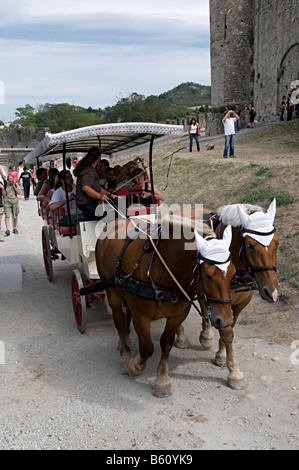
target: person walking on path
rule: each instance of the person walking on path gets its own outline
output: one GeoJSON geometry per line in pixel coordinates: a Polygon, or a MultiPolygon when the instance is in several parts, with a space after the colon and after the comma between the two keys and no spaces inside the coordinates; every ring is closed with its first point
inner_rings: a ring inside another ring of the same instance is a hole
{"type": "Polygon", "coordinates": [[[12,175],[14,179],[15,182],[18,182],[18,171],[16,171],[15,166],[11,166],[13,167],[10,167],[8,175],[12,175]]]}
{"type": "Polygon", "coordinates": [[[5,180],[6,182],[6,175],[3,169],[0,167],[0,181],[3,185],[4,183],[5,180]]]}
{"type": "Polygon", "coordinates": [[[190,141],[189,148],[190,152],[192,152],[192,147],[193,139],[195,139],[197,146],[197,150],[199,153],[200,149],[199,140],[200,132],[199,127],[195,119],[196,118],[192,118],[190,123],[189,130],[189,137],[190,141]]]}
{"type": "Polygon", "coordinates": [[[12,213],[13,221],[13,233],[18,234],[17,226],[18,222],[19,206],[18,195],[20,195],[21,191],[19,188],[12,175],[8,175],[7,181],[6,194],[4,198],[4,207],[5,217],[6,231],[5,233],[8,237],[10,234],[10,216],[12,213]]]}
{"type": "Polygon", "coordinates": [[[18,170],[18,183],[19,183],[22,194],[23,195],[24,195],[24,191],[23,184],[22,180],[20,179],[22,172],[23,174],[24,168],[24,162],[20,161],[19,163],[18,170]]]}
{"type": "MultiPolygon", "coordinates": [[[[0,229],[1,231],[2,216],[3,218],[4,208],[4,197],[6,196],[6,192],[5,190],[7,183],[5,179],[2,184],[0,181],[0,229]]],[[[1,236],[0,238],[0,242],[4,242],[4,240],[1,236]]]]}
{"type": "Polygon", "coordinates": [[[223,158],[227,158],[228,150],[229,149],[230,151],[229,157],[234,157],[235,134],[235,123],[239,118],[239,116],[233,110],[229,110],[225,115],[222,122],[223,122],[225,133],[225,144],[223,158]]]}
{"type": "Polygon", "coordinates": [[[23,183],[24,195],[24,199],[27,200],[29,199],[30,191],[31,180],[31,175],[28,171],[27,167],[24,167],[24,170],[20,176],[20,181],[21,179],[23,183]]]}

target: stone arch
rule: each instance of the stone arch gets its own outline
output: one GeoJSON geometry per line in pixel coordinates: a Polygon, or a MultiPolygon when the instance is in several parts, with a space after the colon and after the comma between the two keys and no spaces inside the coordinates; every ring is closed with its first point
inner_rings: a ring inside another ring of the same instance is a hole
{"type": "Polygon", "coordinates": [[[289,47],[283,56],[278,69],[277,76],[277,108],[279,108],[280,102],[283,95],[287,95],[290,88],[291,82],[295,80],[299,80],[299,43],[296,43],[289,47]]]}

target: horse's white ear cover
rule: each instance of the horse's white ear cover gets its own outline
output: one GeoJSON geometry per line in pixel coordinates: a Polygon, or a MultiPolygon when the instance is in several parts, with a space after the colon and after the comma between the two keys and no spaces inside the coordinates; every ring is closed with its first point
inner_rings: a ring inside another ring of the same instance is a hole
{"type": "Polygon", "coordinates": [[[244,211],[240,205],[238,205],[238,211],[240,219],[240,223],[244,229],[243,236],[244,237],[248,235],[252,238],[256,240],[261,244],[265,246],[269,246],[275,234],[268,234],[274,229],[274,225],[273,227],[276,211],[276,199],[274,198],[269,207],[267,213],[261,212],[254,212],[253,214],[249,215],[244,211]],[[254,233],[250,232],[246,233],[246,230],[258,232],[254,233]]]}
{"type": "Polygon", "coordinates": [[[267,211],[267,212],[269,215],[273,225],[274,223],[276,212],[276,199],[274,198],[269,207],[267,211]]]}
{"type": "MultiPolygon", "coordinates": [[[[226,272],[229,265],[230,261],[225,262],[229,257],[230,254],[229,249],[231,243],[232,235],[232,231],[231,226],[227,226],[225,230],[223,235],[223,239],[219,240],[215,238],[208,240],[204,239],[196,230],[194,230],[195,238],[197,249],[204,258],[209,259],[214,262],[217,267],[222,271],[226,272]]],[[[201,259],[201,263],[203,262],[201,259]]]]}
{"type": "Polygon", "coordinates": [[[245,228],[248,224],[249,219],[249,215],[245,213],[245,212],[239,204],[238,206],[237,206],[240,219],[240,222],[241,226],[245,228]]]}
{"type": "Polygon", "coordinates": [[[207,249],[207,244],[208,242],[195,230],[194,230],[196,246],[198,251],[201,253],[207,249]]]}
{"type": "Polygon", "coordinates": [[[223,233],[223,235],[222,239],[226,241],[227,243],[227,249],[229,249],[231,243],[232,237],[232,230],[231,225],[230,225],[226,227],[223,233]]]}

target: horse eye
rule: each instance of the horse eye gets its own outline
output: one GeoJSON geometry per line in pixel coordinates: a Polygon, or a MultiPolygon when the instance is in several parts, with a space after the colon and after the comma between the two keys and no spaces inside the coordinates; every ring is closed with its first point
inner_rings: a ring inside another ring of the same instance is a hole
{"type": "Polygon", "coordinates": [[[212,279],[211,275],[207,274],[205,274],[205,278],[209,281],[212,279]]]}
{"type": "Polygon", "coordinates": [[[254,246],[253,245],[249,243],[249,244],[246,245],[247,247],[250,251],[254,251],[254,246]]]}

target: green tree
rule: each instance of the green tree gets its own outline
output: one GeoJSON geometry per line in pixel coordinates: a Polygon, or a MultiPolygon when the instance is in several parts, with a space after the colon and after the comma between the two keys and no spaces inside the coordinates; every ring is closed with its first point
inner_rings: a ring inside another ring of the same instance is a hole
{"type": "Polygon", "coordinates": [[[40,127],[49,127],[52,133],[56,133],[77,128],[98,124],[101,120],[93,113],[88,112],[85,108],[67,104],[69,103],[53,104],[47,103],[39,106],[35,116],[37,125],[40,127]]]}
{"type": "Polygon", "coordinates": [[[150,96],[146,98],[144,96],[137,93],[133,93],[126,97],[119,98],[115,106],[105,108],[103,119],[107,122],[153,122],[166,119],[166,109],[163,103],[155,96],[150,96]]]}
{"type": "Polygon", "coordinates": [[[20,107],[16,109],[15,115],[17,119],[13,122],[16,124],[19,124],[25,127],[36,127],[35,110],[30,104],[26,104],[25,107],[20,107]]]}

